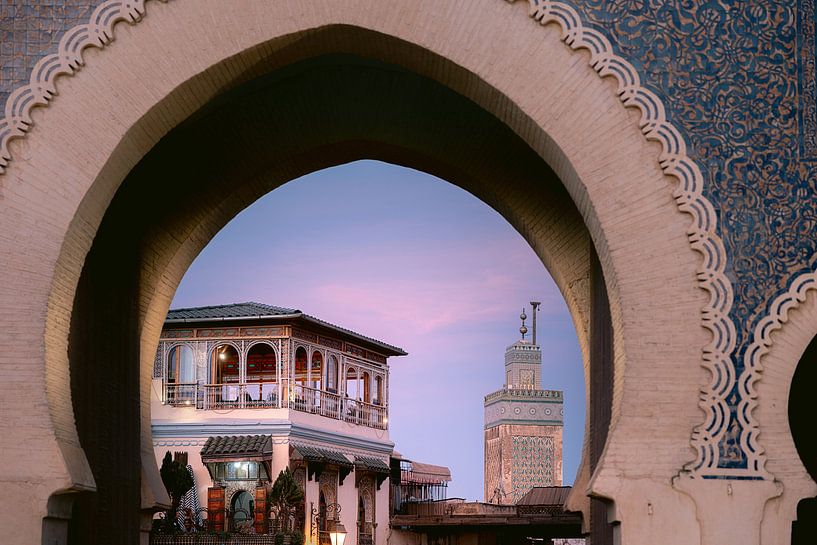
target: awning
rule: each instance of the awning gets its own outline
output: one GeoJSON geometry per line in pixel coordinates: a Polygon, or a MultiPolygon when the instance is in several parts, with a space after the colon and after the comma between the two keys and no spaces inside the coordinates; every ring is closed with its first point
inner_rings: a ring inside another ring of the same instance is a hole
{"type": "Polygon", "coordinates": [[[537,506],[546,505],[554,505],[563,506],[572,489],[570,486],[551,486],[549,487],[534,487],[517,501],[517,505],[533,505],[537,506]]]}
{"type": "Polygon", "coordinates": [[[350,469],[355,466],[345,455],[340,452],[329,449],[300,444],[291,444],[293,451],[298,453],[302,459],[308,462],[335,465],[342,468],[350,469]]]}
{"type": "Polygon", "coordinates": [[[389,476],[391,472],[390,467],[388,462],[377,458],[365,456],[355,456],[356,482],[357,486],[361,478],[369,473],[373,473],[376,483],[378,491],[382,484],[389,476]]]}
{"type": "Polygon", "coordinates": [[[427,484],[441,485],[452,480],[451,474],[448,467],[416,462],[411,462],[411,471],[402,471],[401,480],[404,483],[427,484]]]}
{"type": "Polygon", "coordinates": [[[202,463],[212,462],[242,460],[255,460],[260,461],[272,459],[272,445],[271,436],[263,435],[243,435],[241,436],[223,436],[209,437],[201,451],[202,463]]]}
{"type": "Polygon", "coordinates": [[[357,470],[365,470],[377,473],[390,474],[390,465],[385,461],[377,458],[361,456],[355,456],[355,460],[354,465],[357,470]]]}

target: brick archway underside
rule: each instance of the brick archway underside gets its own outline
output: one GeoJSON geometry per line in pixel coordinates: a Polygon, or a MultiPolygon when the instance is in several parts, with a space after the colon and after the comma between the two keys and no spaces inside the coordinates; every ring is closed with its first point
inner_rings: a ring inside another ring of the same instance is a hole
{"type": "MultiPolygon", "coordinates": [[[[129,500],[132,532],[138,530],[139,479],[122,480],[123,467],[139,468],[140,433],[139,376],[141,342],[157,342],[158,330],[145,322],[145,309],[167,309],[168,298],[199,251],[238,212],[276,187],[311,171],[362,158],[379,159],[429,172],[460,186],[500,211],[526,238],[539,240],[539,254],[559,277],[578,322],[584,329],[588,318],[589,278],[594,252],[585,224],[563,185],[545,162],[501,122],[469,101],[433,81],[394,66],[351,55],[327,55],[295,63],[231,91],[192,116],[161,140],[123,182],[106,213],[85,263],[73,308],[69,352],[75,415],[80,442],[94,472],[98,494],[78,511],[91,517],[80,524],[89,527],[103,509],[129,500]],[[118,402],[103,409],[96,392],[105,391],[118,402]],[[117,375],[111,376],[110,361],[118,361],[117,375]]],[[[96,542],[112,542],[122,527],[122,512],[105,532],[105,524],[93,523],[96,542]]],[[[609,421],[610,389],[606,398],[592,400],[605,408],[609,421]]],[[[272,279],[279,290],[287,290],[287,278],[272,279]]],[[[607,425],[595,429],[603,446],[607,425]]],[[[271,241],[288,233],[269,233],[271,241]]],[[[343,215],[343,204],[338,202],[337,215],[343,215]]],[[[587,330],[580,332],[586,345],[587,330]]]]}

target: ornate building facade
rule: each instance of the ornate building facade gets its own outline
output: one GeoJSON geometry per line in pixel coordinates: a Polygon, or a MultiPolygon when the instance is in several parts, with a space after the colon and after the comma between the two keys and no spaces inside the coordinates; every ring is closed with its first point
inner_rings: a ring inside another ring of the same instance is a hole
{"type": "Polygon", "coordinates": [[[541,389],[542,348],[535,341],[535,315],[538,304],[534,304],[534,335],[531,341],[526,340],[525,312],[520,317],[523,321],[521,329],[522,339],[507,347],[505,354],[505,384],[502,389],[487,395],[484,402],[484,473],[485,501],[493,503],[513,504],[535,487],[562,486],[563,392],[541,389]]]}
{"type": "Polygon", "coordinates": [[[388,436],[388,357],[406,355],[403,350],[328,323],[295,310],[256,303],[170,310],[164,324],[154,362],[152,397],[152,433],[156,458],[159,463],[167,451],[184,452],[195,476],[197,500],[190,503],[206,506],[211,528],[264,532],[266,492],[282,469],[289,467],[306,495],[295,524],[311,544],[327,541],[325,532],[331,521],[341,521],[347,529],[349,543],[368,545],[386,542],[389,517],[389,470],[393,445],[388,436]]]}

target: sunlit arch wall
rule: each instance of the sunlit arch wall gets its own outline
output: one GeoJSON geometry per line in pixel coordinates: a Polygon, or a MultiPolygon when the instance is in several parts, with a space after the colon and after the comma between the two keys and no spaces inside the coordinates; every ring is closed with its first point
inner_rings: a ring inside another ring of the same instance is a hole
{"type": "MultiPolygon", "coordinates": [[[[552,273],[572,312],[587,364],[589,244],[597,251],[609,295],[615,343],[612,419],[605,451],[592,477],[584,463],[576,489],[611,499],[623,543],[698,543],[701,538],[696,518],[694,485],[683,494],[672,488],[671,480],[695,454],[689,443],[693,427],[703,420],[697,393],[708,378],[701,361],[701,350],[711,339],[700,318],[707,299],[695,276],[701,261],[686,239],[691,217],[679,211],[672,195],[678,181],[663,174],[659,165],[660,145],[648,143],[639,127],[640,113],[622,106],[614,79],[602,80],[588,62],[588,53],[567,48],[556,25],[541,27],[527,16],[525,5],[483,0],[456,3],[360,0],[340,3],[327,1],[246,2],[225,9],[222,2],[200,0],[192,11],[184,1],[152,5],[150,14],[136,26],[117,26],[117,40],[103,51],[86,50],[86,69],[59,82],[60,95],[47,109],[35,110],[32,134],[11,144],[14,160],[0,182],[4,212],[0,219],[0,252],[11,259],[2,272],[3,343],[3,360],[14,366],[17,380],[0,385],[9,416],[1,425],[0,454],[10,504],[0,515],[13,543],[39,542],[44,515],[62,516],[52,494],[96,486],[76,431],[68,364],[69,340],[77,283],[104,216],[123,181],[162,137],[221,93],[283,66],[321,55],[343,53],[385,62],[438,83],[490,113],[529,149],[506,143],[513,158],[526,160],[532,152],[551,168],[571,197],[578,215],[565,205],[557,184],[530,185],[537,166],[479,155],[425,149],[419,134],[381,128],[367,141],[356,137],[353,124],[332,127],[340,133],[302,142],[302,149],[267,165],[257,161],[220,170],[229,159],[231,133],[212,133],[218,147],[196,158],[212,172],[212,185],[176,223],[145,220],[138,239],[140,260],[129,265],[135,287],[126,318],[141,347],[139,418],[142,455],[141,506],[147,508],[162,497],[150,444],[149,389],[152,355],[164,315],[180,278],[197,253],[227,221],[267,190],[308,171],[367,156],[425,169],[464,187],[498,210],[525,237],[552,273]],[[226,193],[220,177],[229,174],[235,190],[226,193]],[[515,167],[521,177],[507,175],[515,167]]],[[[126,200],[117,221],[128,216],[126,200]]]]}
{"type": "MultiPolygon", "coordinates": [[[[807,349],[817,336],[817,285],[814,274],[801,275],[799,288],[777,299],[778,307],[782,312],[774,319],[767,319],[756,328],[753,347],[762,352],[763,378],[758,385],[758,415],[764,444],[769,444],[767,467],[782,485],[779,496],[765,505],[762,532],[762,543],[790,544],[791,521],[797,518],[797,507],[801,499],[817,496],[817,487],[804,466],[795,444],[795,438],[802,445],[811,442],[811,397],[793,400],[790,396],[799,366],[814,364],[814,354],[806,355],[807,349]],[[794,421],[790,422],[790,410],[801,411],[799,435],[793,438],[794,421]]],[[[813,385],[804,387],[800,384],[800,393],[813,389],[813,385]]],[[[813,378],[813,370],[805,374],[813,378]]],[[[804,521],[813,526],[813,521],[804,521]]]]}

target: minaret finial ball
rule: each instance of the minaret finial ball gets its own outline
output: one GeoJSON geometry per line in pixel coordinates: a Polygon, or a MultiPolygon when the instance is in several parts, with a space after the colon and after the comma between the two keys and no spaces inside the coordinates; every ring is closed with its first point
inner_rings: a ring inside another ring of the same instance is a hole
{"type": "Polygon", "coordinates": [[[527,316],[523,307],[520,317],[522,324],[519,330],[522,336],[522,340],[524,340],[528,330],[525,324],[525,321],[527,317],[527,316]]]}

